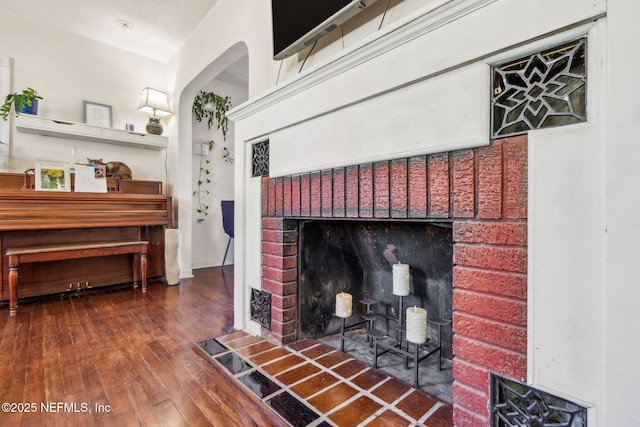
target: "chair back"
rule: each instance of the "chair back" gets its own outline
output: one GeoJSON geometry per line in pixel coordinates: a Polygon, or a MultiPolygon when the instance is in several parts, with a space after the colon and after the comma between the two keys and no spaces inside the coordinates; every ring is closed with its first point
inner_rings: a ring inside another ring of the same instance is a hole
{"type": "Polygon", "coordinates": [[[234,238],[234,200],[221,200],[222,217],[223,227],[224,231],[229,237],[234,238]]]}

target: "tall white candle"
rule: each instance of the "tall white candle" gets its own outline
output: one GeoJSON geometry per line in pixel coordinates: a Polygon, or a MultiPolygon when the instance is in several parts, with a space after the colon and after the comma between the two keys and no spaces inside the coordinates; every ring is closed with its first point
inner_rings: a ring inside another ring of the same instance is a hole
{"type": "Polygon", "coordinates": [[[412,343],[421,344],[425,343],[427,339],[427,311],[423,308],[417,307],[409,307],[406,312],[406,339],[412,343]]]}
{"type": "Polygon", "coordinates": [[[347,318],[352,315],[352,295],[348,293],[342,292],[336,295],[336,314],[338,317],[347,318]]]}
{"type": "Polygon", "coordinates": [[[409,265],[407,264],[397,263],[399,264],[393,264],[393,294],[400,296],[405,296],[409,295],[410,291],[409,274],[409,265]]]}

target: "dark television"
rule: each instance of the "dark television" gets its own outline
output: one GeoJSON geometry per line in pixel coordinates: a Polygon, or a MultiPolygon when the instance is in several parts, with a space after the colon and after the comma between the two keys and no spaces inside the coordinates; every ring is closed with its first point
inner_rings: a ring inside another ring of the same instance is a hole
{"type": "Polygon", "coordinates": [[[311,45],[316,41],[378,0],[272,0],[272,15],[274,60],[283,59],[311,45]]]}

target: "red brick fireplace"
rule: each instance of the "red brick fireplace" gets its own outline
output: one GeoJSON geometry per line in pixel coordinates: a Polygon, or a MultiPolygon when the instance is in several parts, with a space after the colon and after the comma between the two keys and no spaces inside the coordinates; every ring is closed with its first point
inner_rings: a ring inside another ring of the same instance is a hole
{"type": "Polygon", "coordinates": [[[429,221],[451,221],[453,228],[453,376],[454,422],[461,426],[488,425],[489,373],[493,372],[519,380],[526,378],[527,326],[526,281],[527,259],[527,137],[523,136],[498,140],[485,147],[350,166],[275,178],[262,178],[262,216],[263,290],[272,294],[271,329],[262,332],[285,344],[297,341],[297,219],[405,219],[429,221]]]}

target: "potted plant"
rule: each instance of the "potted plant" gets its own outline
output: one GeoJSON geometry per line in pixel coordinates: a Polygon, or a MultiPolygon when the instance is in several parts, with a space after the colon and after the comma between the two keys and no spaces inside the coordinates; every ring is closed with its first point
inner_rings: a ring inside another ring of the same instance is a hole
{"type": "Polygon", "coordinates": [[[231,102],[228,96],[224,97],[211,92],[200,91],[194,100],[192,110],[195,117],[198,122],[205,120],[208,126],[208,130],[213,128],[215,122],[216,127],[222,131],[224,140],[226,140],[226,135],[228,127],[228,120],[226,116],[227,111],[231,108],[231,102]]]}
{"type": "Polygon", "coordinates": [[[7,121],[13,105],[15,105],[15,112],[16,116],[20,113],[33,114],[37,114],[38,100],[43,98],[37,94],[37,91],[29,87],[28,87],[20,93],[11,93],[6,96],[5,101],[0,110],[0,115],[4,121],[7,121]]]}

